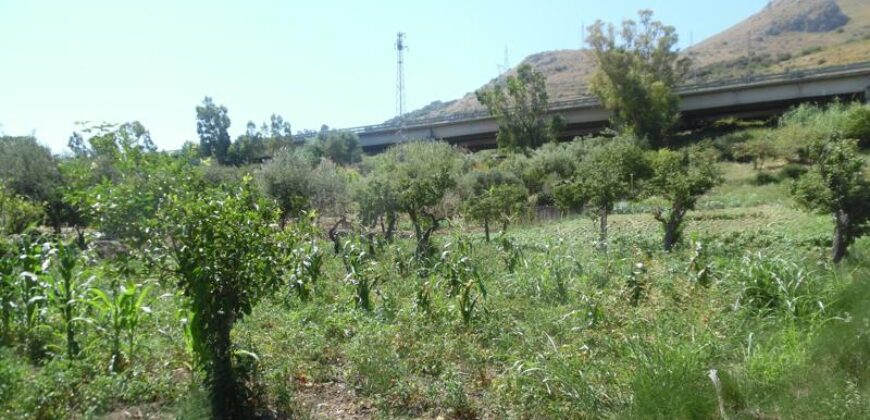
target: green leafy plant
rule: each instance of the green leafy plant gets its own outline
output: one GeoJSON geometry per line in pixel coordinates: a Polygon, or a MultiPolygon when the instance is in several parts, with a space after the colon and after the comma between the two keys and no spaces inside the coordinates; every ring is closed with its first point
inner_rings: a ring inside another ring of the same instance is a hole
{"type": "Polygon", "coordinates": [[[501,255],[500,255],[506,266],[508,273],[514,274],[519,266],[526,266],[528,264],[523,252],[522,246],[507,236],[502,236],[497,244],[501,255]]]}
{"type": "Polygon", "coordinates": [[[136,283],[128,280],[122,284],[113,280],[111,288],[107,291],[94,287],[90,291],[91,298],[89,302],[94,311],[95,323],[99,332],[109,339],[111,352],[108,368],[110,372],[120,372],[134,360],[140,332],[140,328],[143,314],[150,314],[151,286],[136,283]]]}
{"type": "Polygon", "coordinates": [[[666,251],[670,251],[681,238],[683,229],[683,221],[688,211],[693,210],[699,198],[715,186],[722,183],[723,179],[716,167],[714,158],[709,151],[700,150],[677,152],[662,148],[651,157],[653,174],[648,183],[649,192],[668,201],[668,208],[656,207],[653,212],[654,218],[661,223],[664,233],[663,246],[666,251]]]}
{"type": "Polygon", "coordinates": [[[358,237],[349,241],[342,247],[342,258],[346,271],[345,282],[350,284],[354,287],[355,295],[355,303],[357,307],[366,311],[372,311],[373,305],[371,294],[377,285],[379,280],[379,275],[377,271],[378,264],[365,249],[358,237]]]}
{"type": "Polygon", "coordinates": [[[84,300],[84,294],[91,279],[83,281],[84,272],[80,267],[80,259],[79,250],[75,245],[59,242],[48,252],[48,257],[54,261],[54,268],[46,276],[48,305],[60,313],[61,327],[64,333],[66,344],[66,354],[69,359],[76,358],[80,350],[80,345],[76,338],[76,326],[78,319],[80,303],[84,300]]]}
{"type": "Polygon", "coordinates": [[[500,148],[512,151],[522,151],[540,146],[557,138],[562,123],[562,119],[547,116],[549,106],[545,75],[537,71],[529,64],[525,63],[517,68],[517,74],[509,76],[504,84],[497,84],[491,89],[477,91],[476,96],[479,102],[488,108],[490,114],[498,120],[499,126],[497,141],[500,148]]]}
{"type": "Polygon", "coordinates": [[[756,253],[745,255],[733,274],[737,276],[743,288],[734,307],[745,307],[762,316],[780,313],[793,318],[813,317],[825,312],[825,305],[821,292],[813,279],[815,274],[794,263],[777,256],[756,253]]]}
{"type": "Polygon", "coordinates": [[[236,322],[250,313],[261,298],[280,284],[280,276],[277,272],[279,247],[276,243],[274,226],[279,221],[280,211],[270,202],[263,199],[251,185],[247,176],[241,187],[224,190],[203,188],[193,188],[172,194],[159,211],[159,223],[153,231],[152,252],[157,256],[159,265],[172,272],[189,303],[193,315],[190,324],[197,364],[204,369],[211,394],[213,416],[221,418],[246,418],[252,416],[254,408],[241,398],[243,393],[234,368],[231,332],[236,322]]]}
{"type": "Polygon", "coordinates": [[[845,256],[850,245],[857,239],[870,231],[870,183],[865,174],[866,161],[858,154],[857,141],[840,139],[836,136],[828,140],[818,141],[811,146],[809,153],[813,163],[811,170],[793,185],[792,193],[796,201],[805,208],[816,212],[830,214],[835,222],[832,249],[832,260],[838,264],[845,256]]]}

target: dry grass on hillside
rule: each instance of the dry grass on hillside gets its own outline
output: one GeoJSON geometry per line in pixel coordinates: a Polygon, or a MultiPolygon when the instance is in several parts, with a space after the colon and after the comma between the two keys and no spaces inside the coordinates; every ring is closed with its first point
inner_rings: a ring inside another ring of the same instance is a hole
{"type": "MultiPolygon", "coordinates": [[[[690,77],[692,81],[717,80],[740,77],[752,74],[769,74],[816,67],[870,61],[870,0],[775,0],[758,13],[687,50],[694,63],[690,77]]],[[[547,88],[551,102],[574,98],[584,93],[588,78],[594,70],[594,64],[588,52],[583,50],[560,50],[537,53],[523,60],[547,76],[547,88]]],[[[482,106],[476,99],[473,91],[459,99],[442,103],[436,103],[409,114],[412,119],[437,117],[482,110],[482,106]]],[[[512,70],[486,84],[484,88],[503,81],[505,77],[516,72],[512,70]]]]}

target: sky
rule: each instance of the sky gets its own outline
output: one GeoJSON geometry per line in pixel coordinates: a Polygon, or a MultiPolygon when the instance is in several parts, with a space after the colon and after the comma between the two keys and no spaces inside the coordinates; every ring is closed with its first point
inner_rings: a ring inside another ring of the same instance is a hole
{"type": "Polygon", "coordinates": [[[158,148],[172,150],[187,141],[197,141],[195,108],[207,95],[228,108],[233,138],[244,131],[249,119],[259,125],[275,112],[291,123],[294,131],[319,128],[323,123],[335,128],[377,124],[395,116],[396,66],[395,40],[397,31],[406,32],[405,80],[408,111],[419,108],[433,101],[457,99],[497,76],[507,48],[511,67],[530,54],[548,50],[581,48],[583,26],[600,20],[617,23],[644,8],[654,9],[656,18],[677,28],[683,48],[709,37],[762,9],[768,0],[699,1],[695,0],[634,1],[562,0],[515,1],[511,0],[366,1],[310,0],[306,1],[92,0],[0,0],[0,133],[7,135],[32,135],[57,153],[64,152],[69,136],[81,121],[120,123],[138,120],[146,126],[158,148]]]}

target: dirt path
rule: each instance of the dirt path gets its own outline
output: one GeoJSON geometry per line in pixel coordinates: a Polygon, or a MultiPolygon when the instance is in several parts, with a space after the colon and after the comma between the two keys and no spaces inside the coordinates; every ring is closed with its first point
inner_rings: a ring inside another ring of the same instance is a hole
{"type": "Polygon", "coordinates": [[[297,387],[296,398],[299,403],[309,409],[313,419],[347,419],[360,420],[373,418],[376,410],[369,401],[357,397],[354,392],[347,384],[340,382],[328,382],[324,383],[307,383],[297,387]]]}

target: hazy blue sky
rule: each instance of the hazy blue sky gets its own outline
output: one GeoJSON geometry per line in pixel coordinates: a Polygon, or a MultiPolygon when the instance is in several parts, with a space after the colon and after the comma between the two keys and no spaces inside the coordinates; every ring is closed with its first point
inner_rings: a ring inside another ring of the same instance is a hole
{"type": "Polygon", "coordinates": [[[380,123],[395,114],[395,53],[393,46],[397,30],[407,32],[406,80],[409,109],[418,108],[432,101],[456,99],[496,76],[507,45],[511,66],[530,54],[546,50],[580,48],[582,24],[599,19],[618,22],[644,7],[655,10],[657,18],[677,28],[686,47],[691,37],[696,43],[761,9],[767,0],[698,1],[694,0],[625,1],[576,0],[404,1],[246,1],[0,0],[0,132],[11,135],[32,133],[58,153],[63,150],[76,121],[143,122],[160,148],[174,149],[187,140],[196,140],[194,108],[207,94],[228,107],[233,137],[243,131],[248,119],[259,124],[275,112],[291,122],[294,131],[326,125],[341,127],[380,123]]]}

